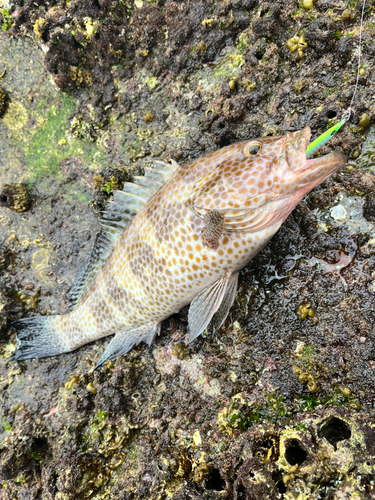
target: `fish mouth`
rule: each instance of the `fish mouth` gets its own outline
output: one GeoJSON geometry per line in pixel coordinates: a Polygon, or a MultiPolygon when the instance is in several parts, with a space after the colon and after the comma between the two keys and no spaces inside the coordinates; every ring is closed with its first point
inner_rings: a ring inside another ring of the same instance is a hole
{"type": "Polygon", "coordinates": [[[317,158],[306,160],[306,164],[301,174],[302,174],[301,181],[307,181],[309,185],[309,189],[311,189],[328,178],[330,176],[345,165],[347,160],[344,154],[338,152],[334,152],[317,158]]]}
{"type": "Polygon", "coordinates": [[[293,176],[297,189],[305,188],[308,183],[308,191],[325,180],[336,171],[343,167],[346,162],[346,157],[341,153],[335,152],[316,158],[306,159],[306,150],[310,142],[311,134],[310,126],[305,128],[295,133],[291,133],[287,140],[286,149],[289,167],[291,171],[290,175],[290,179],[293,183],[293,176]]]}

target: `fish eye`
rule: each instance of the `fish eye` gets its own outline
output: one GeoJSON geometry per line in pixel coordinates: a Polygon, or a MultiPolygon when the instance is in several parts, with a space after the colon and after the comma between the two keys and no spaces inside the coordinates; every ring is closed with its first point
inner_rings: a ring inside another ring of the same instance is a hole
{"type": "Polygon", "coordinates": [[[261,151],[262,147],[261,143],[257,141],[254,141],[247,145],[246,144],[245,151],[244,151],[247,156],[253,156],[257,154],[261,151]]]}

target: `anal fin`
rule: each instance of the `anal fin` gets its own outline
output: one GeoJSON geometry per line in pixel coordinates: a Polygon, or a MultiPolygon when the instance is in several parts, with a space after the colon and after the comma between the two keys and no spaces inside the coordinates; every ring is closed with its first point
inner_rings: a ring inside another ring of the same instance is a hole
{"type": "Polygon", "coordinates": [[[130,351],[135,346],[144,340],[150,347],[156,335],[160,334],[160,323],[154,323],[130,330],[128,328],[118,331],[110,342],[96,365],[95,369],[96,369],[103,365],[106,360],[115,360],[118,356],[123,355],[130,351]]]}
{"type": "MultiPolygon", "coordinates": [[[[190,305],[188,316],[189,332],[189,344],[202,333],[209,324],[215,313],[220,312],[220,306],[225,296],[226,290],[231,279],[231,273],[227,271],[224,275],[211,285],[206,288],[194,298],[190,305]]],[[[225,317],[221,322],[224,321],[225,317]]]]}

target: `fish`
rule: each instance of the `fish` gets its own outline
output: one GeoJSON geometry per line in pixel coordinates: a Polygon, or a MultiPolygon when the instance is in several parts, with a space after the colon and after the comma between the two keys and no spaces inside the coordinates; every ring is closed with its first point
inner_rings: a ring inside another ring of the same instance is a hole
{"type": "Polygon", "coordinates": [[[92,253],[84,264],[67,296],[70,306],[65,314],[21,319],[13,323],[18,343],[14,358],[18,360],[47,357],[69,352],[98,339],[114,334],[95,367],[126,353],[141,342],[151,345],[160,331],[162,321],[190,304],[188,315],[189,344],[211,325],[214,333],[222,326],[234,301],[237,289],[239,272],[272,237],[302,198],[312,189],[346,164],[344,154],[334,152],[317,158],[307,159],[306,152],[311,134],[310,127],[281,136],[265,137],[239,142],[210,153],[181,167],[175,162],[155,162],[154,167],[145,167],[144,175],[135,176],[132,182],[125,182],[122,190],[116,190],[100,220],[101,230],[96,239],[92,253]]]}

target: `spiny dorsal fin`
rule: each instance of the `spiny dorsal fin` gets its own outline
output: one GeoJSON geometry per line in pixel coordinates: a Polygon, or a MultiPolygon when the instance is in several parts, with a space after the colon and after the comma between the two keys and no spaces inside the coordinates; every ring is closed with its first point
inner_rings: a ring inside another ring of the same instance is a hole
{"type": "Polygon", "coordinates": [[[96,238],[91,255],[87,258],[78,273],[75,281],[67,295],[70,305],[68,310],[71,311],[81,300],[85,293],[93,282],[117,244],[124,230],[129,224],[134,217],[160,188],[171,176],[178,167],[177,163],[173,161],[169,164],[157,160],[155,168],[145,168],[145,176],[134,176],[134,183],[125,182],[122,190],[113,191],[113,198],[109,202],[107,208],[100,219],[101,229],[96,238]]]}

